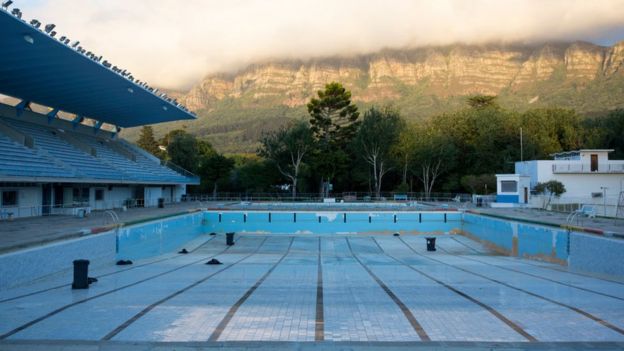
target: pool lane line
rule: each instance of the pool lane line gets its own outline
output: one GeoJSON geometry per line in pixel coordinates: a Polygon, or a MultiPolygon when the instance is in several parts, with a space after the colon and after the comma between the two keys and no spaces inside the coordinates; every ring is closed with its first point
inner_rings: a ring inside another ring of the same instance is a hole
{"type": "MultiPolygon", "coordinates": [[[[96,278],[100,278],[112,275],[129,271],[138,268],[169,260],[179,258],[183,256],[179,255],[175,255],[173,256],[167,257],[159,259],[136,265],[115,271],[95,276],[96,278]]],[[[42,293],[47,292],[65,287],[69,287],[73,284],[68,283],[44,289],[16,296],[2,300],[0,300],[0,304],[23,298],[33,296],[42,293]]],[[[211,237],[203,243],[194,249],[189,252],[192,253],[204,246],[211,241],[216,237],[211,237]]]]}
{"type": "Polygon", "coordinates": [[[355,253],[352,248],[350,241],[348,237],[345,237],[350,252],[353,257],[366,271],[386,293],[395,303],[400,309],[414,330],[418,335],[422,341],[431,341],[429,336],[406,305],[392,292],[386,284],[365,265],[355,253]]]}
{"type": "MultiPolygon", "coordinates": [[[[383,254],[387,256],[408,268],[439,284],[464,298],[472,302],[485,309],[495,317],[511,328],[530,342],[536,342],[539,340],[533,336],[517,324],[506,317],[500,312],[494,308],[462,291],[420,270],[408,264],[382,249],[383,254]]],[[[380,246],[375,238],[371,237],[372,240],[376,242],[378,246],[380,246]]]]}
{"type": "MultiPolygon", "coordinates": [[[[566,270],[562,268],[547,266],[539,265],[541,264],[532,263],[528,260],[516,260],[512,262],[517,262],[526,265],[555,271],[579,276],[607,282],[622,285],[624,285],[624,282],[610,279],[606,278],[603,278],[580,272],[575,272],[566,270]]],[[[455,241],[480,254],[485,253],[476,250],[460,240],[454,237],[450,237],[455,241]]],[[[497,257],[500,261],[500,257],[516,258],[512,256],[498,256],[489,256],[492,257],[497,257]]]]}
{"type": "Polygon", "coordinates": [[[429,257],[418,252],[410,245],[401,238],[398,239],[411,250],[411,251],[420,256],[439,263],[482,278],[518,291],[543,300],[571,310],[588,318],[620,334],[624,335],[624,329],[618,327],[594,315],[579,308],[552,299],[529,291],[509,284],[504,282],[464,268],[429,257]]]}
{"type": "Polygon", "coordinates": [[[9,337],[34,325],[42,321],[68,309],[75,306],[95,299],[142,283],[174,272],[203,261],[209,258],[215,257],[222,254],[232,247],[228,245],[225,249],[215,254],[210,255],[164,272],[159,273],[123,286],[100,293],[74,302],[58,308],[48,313],[22,325],[10,331],[0,335],[0,340],[4,340],[9,337]]]}
{"type": "Polygon", "coordinates": [[[323,279],[322,260],[321,249],[322,245],[321,242],[321,238],[319,235],[318,252],[317,281],[316,300],[315,328],[315,341],[324,341],[324,314],[323,291],[323,279]]]}
{"type": "Polygon", "coordinates": [[[151,304],[105,335],[101,340],[104,341],[110,340],[135,322],[158,306],[187,291],[203,283],[214,276],[232,267],[257,253],[267,241],[268,237],[265,237],[258,247],[252,252],[229,265],[217,270],[185,287],[176,291],[173,293],[151,304]]]}
{"type": "Polygon", "coordinates": [[[446,253],[455,257],[480,263],[484,265],[529,276],[539,279],[548,281],[557,284],[591,293],[619,300],[624,302],[624,298],[593,290],[586,288],[544,277],[531,273],[504,266],[499,266],[499,265],[487,262],[474,258],[470,257],[466,257],[456,254],[450,252],[444,248],[438,242],[438,248],[439,248],[446,253]]]}
{"type": "Polygon", "coordinates": [[[208,341],[212,342],[217,341],[224,331],[238,310],[266,279],[284,259],[290,252],[294,239],[292,236],[286,252],[282,256],[268,271],[263,274],[261,278],[256,281],[254,285],[247,290],[244,295],[239,298],[234,305],[232,305],[224,317],[217,326],[208,339],[208,341]]]}

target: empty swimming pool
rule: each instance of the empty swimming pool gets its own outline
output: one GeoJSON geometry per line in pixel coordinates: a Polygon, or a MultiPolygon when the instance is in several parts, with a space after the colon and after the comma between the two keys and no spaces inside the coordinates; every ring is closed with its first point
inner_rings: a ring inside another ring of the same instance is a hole
{"type": "MultiPolygon", "coordinates": [[[[147,347],[154,342],[183,342],[177,346],[263,347],[262,341],[271,349],[290,348],[307,343],[351,347],[355,345],[411,347],[419,345],[450,347],[447,342],[483,342],[487,344],[456,344],[463,345],[545,345],[539,342],[584,342],[583,347],[619,348],[624,340],[624,284],[621,280],[568,271],[560,265],[497,255],[481,244],[453,231],[458,225],[459,214],[438,212],[395,214],[297,212],[296,224],[292,213],[242,212],[204,212],[160,222],[142,224],[141,235],[148,237],[153,225],[173,229],[190,227],[189,238],[183,241],[190,254],[177,254],[178,247],[140,258],[130,267],[107,265],[96,267],[91,274],[100,280],[87,290],[77,291],[69,289],[69,276],[57,276],[3,292],[0,299],[0,345],[32,345],[56,340],[62,344],[99,345],[103,342],[119,347],[147,347]],[[425,236],[437,237],[437,252],[426,251],[425,236]],[[225,245],[225,230],[237,231],[234,246],[225,245]],[[212,258],[219,260],[222,265],[205,265],[212,258]],[[351,219],[356,230],[343,230],[351,219]],[[276,225],[274,232],[265,232],[268,225],[276,225]],[[300,233],[287,233],[297,227],[300,233]]],[[[150,247],[161,239],[143,241],[150,247]]]]}

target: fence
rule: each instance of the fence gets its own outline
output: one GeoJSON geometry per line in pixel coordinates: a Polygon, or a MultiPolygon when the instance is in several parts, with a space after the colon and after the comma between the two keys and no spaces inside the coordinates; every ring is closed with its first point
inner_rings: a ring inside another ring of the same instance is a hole
{"type": "Polygon", "coordinates": [[[428,194],[416,192],[384,192],[378,197],[366,192],[348,192],[337,194],[333,194],[328,198],[324,198],[318,193],[300,193],[294,198],[291,193],[285,192],[261,193],[246,193],[222,192],[215,195],[211,194],[190,194],[183,198],[183,201],[254,201],[266,202],[268,201],[281,202],[322,202],[328,199],[333,199],[338,202],[342,201],[347,202],[403,202],[407,201],[448,202],[468,202],[472,201],[472,195],[461,193],[434,193],[428,194]]]}
{"type": "MultiPolygon", "coordinates": [[[[619,194],[612,194],[605,197],[567,197],[563,196],[560,198],[553,197],[546,209],[551,211],[569,213],[580,208],[583,205],[589,205],[593,206],[598,216],[616,217],[619,194]]],[[[548,202],[548,195],[531,195],[531,206],[533,207],[544,208],[548,202]]]]}
{"type": "MultiPolygon", "coordinates": [[[[61,205],[35,205],[12,207],[4,207],[0,208],[0,220],[9,220],[14,218],[40,216],[59,215],[71,215],[75,216],[88,215],[99,215],[90,211],[100,211],[114,209],[121,209],[157,207],[159,203],[145,203],[144,199],[124,199],[126,200],[102,201],[95,201],[94,203],[82,202],[74,202],[61,205]],[[83,213],[80,211],[86,211],[83,213]]],[[[171,204],[175,202],[168,198],[164,198],[164,204],[171,204]]]]}

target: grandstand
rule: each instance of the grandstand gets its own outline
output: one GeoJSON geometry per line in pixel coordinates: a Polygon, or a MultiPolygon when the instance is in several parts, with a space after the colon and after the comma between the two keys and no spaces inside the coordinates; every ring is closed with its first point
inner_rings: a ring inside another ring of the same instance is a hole
{"type": "Polygon", "coordinates": [[[21,11],[4,7],[0,11],[0,45],[4,55],[0,55],[0,94],[12,98],[0,104],[0,219],[55,214],[82,214],[91,210],[117,208],[125,206],[155,206],[161,198],[164,202],[178,202],[185,196],[187,185],[199,184],[198,177],[172,164],[163,162],[147,152],[119,137],[119,131],[123,128],[170,121],[195,118],[193,113],[173,99],[146,84],[135,79],[130,72],[117,67],[105,60],[64,36],[57,36],[52,23],[44,26],[37,20],[23,21],[21,11]]]}

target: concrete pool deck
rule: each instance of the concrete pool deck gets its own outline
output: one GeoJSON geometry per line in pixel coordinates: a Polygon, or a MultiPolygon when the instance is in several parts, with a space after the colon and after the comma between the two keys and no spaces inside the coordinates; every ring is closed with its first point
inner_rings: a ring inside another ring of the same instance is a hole
{"type": "Polygon", "coordinates": [[[70,273],[0,292],[0,349],[129,349],[207,349],[220,347],[230,349],[352,349],[431,348],[465,350],[499,347],[503,349],[548,349],[554,347],[569,349],[622,349],[624,345],[624,280],[603,278],[569,271],[558,265],[495,255],[478,243],[459,235],[437,235],[437,252],[426,252],[424,235],[352,235],[240,235],[235,246],[227,247],[222,234],[208,240],[188,255],[169,254],[140,261],[129,267],[103,266],[90,273],[100,280],[87,290],[69,289],[70,273]],[[221,261],[223,265],[204,265],[212,256],[221,261]]]}

